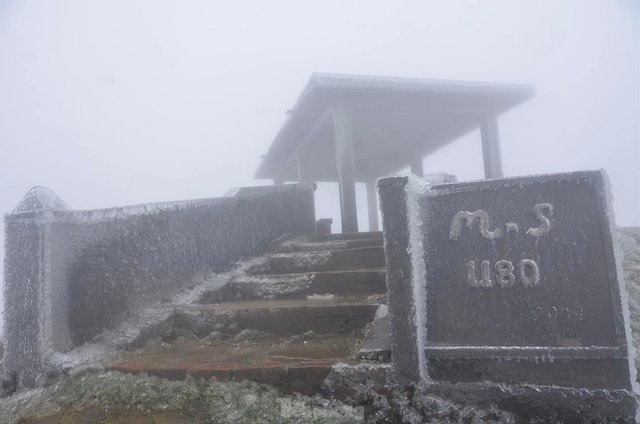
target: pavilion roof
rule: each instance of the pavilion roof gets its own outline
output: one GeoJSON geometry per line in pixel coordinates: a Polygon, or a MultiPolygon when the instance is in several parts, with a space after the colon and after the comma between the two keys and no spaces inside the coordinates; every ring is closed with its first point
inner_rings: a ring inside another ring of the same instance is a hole
{"type": "Polygon", "coordinates": [[[331,108],[337,102],[344,102],[352,108],[352,132],[356,181],[363,181],[390,173],[405,166],[417,155],[425,156],[478,127],[480,118],[487,113],[499,115],[534,96],[534,87],[525,85],[370,76],[314,73],[291,110],[255,173],[256,178],[281,178],[286,181],[296,181],[298,176],[296,157],[300,147],[304,145],[303,156],[306,178],[316,181],[337,181],[336,163],[331,108]]]}

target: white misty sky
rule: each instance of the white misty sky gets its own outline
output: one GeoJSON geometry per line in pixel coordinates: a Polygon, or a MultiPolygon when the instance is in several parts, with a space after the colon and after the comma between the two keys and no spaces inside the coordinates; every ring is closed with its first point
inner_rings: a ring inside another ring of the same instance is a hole
{"type": "MultiPolygon", "coordinates": [[[[269,183],[253,180],[253,173],[309,77],[314,71],[443,79],[525,83],[537,86],[537,97],[503,116],[500,123],[504,168],[506,176],[603,168],[610,174],[618,225],[640,225],[640,5],[636,0],[436,1],[383,2],[327,1],[214,2],[180,1],[4,1],[0,3],[0,211],[9,213],[33,185],[47,185],[76,210],[146,202],[220,196],[231,187],[269,183]]],[[[483,177],[478,134],[474,134],[424,160],[426,172],[447,171],[467,180],[483,177]]],[[[318,217],[332,217],[338,225],[337,188],[323,185],[318,189],[318,217]]],[[[361,227],[366,228],[366,213],[361,207],[361,227]]]]}

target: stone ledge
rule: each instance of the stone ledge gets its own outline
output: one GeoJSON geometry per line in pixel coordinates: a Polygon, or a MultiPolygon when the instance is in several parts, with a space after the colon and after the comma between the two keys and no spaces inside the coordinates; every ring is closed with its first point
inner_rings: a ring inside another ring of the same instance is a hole
{"type": "MultiPolygon", "coordinates": [[[[310,396],[320,391],[324,380],[330,372],[333,365],[328,363],[311,364],[288,366],[271,366],[233,367],[222,366],[218,367],[198,366],[190,367],[186,366],[172,367],[145,367],[140,365],[124,364],[109,365],[104,367],[103,371],[116,371],[135,375],[143,373],[172,381],[179,381],[184,380],[188,377],[196,379],[206,379],[215,378],[220,381],[240,381],[247,380],[262,384],[269,384],[279,389],[284,393],[299,392],[310,396]]],[[[101,371],[97,368],[90,371],[101,371]]]]}

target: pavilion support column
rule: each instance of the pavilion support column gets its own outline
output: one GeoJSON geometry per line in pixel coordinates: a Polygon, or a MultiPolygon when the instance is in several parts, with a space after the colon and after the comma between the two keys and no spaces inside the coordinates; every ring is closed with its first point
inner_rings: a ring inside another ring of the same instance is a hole
{"type": "Polygon", "coordinates": [[[335,139],[336,157],[340,198],[342,233],[358,232],[356,201],[355,174],[354,168],[351,113],[351,109],[342,102],[338,102],[334,106],[333,114],[335,139]]]}
{"type": "Polygon", "coordinates": [[[307,171],[305,166],[304,159],[304,153],[302,148],[300,148],[297,153],[296,155],[297,169],[298,178],[298,182],[303,182],[307,180],[308,180],[306,172],[307,171]]]}
{"type": "Polygon", "coordinates": [[[500,146],[497,115],[493,113],[488,113],[481,117],[480,125],[482,145],[484,167],[485,179],[499,178],[503,178],[503,173],[500,146]]]}
{"type": "Polygon", "coordinates": [[[367,195],[368,209],[369,231],[379,231],[378,216],[378,206],[376,194],[376,179],[372,179],[366,182],[367,195]]]}
{"type": "Polygon", "coordinates": [[[410,165],[411,169],[411,173],[416,175],[420,177],[424,177],[423,164],[423,158],[424,157],[420,156],[415,158],[411,161],[410,165]]]}

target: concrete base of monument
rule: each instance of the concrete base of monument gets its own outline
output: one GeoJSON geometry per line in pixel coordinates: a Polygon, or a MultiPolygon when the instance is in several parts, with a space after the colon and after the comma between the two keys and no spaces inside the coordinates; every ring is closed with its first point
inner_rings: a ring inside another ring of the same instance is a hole
{"type": "Polygon", "coordinates": [[[638,406],[638,396],[629,391],[623,390],[600,390],[578,389],[549,386],[509,385],[502,385],[485,382],[481,383],[460,383],[456,384],[439,382],[430,384],[425,388],[424,393],[441,397],[460,404],[477,405],[486,402],[494,403],[498,408],[512,413],[518,422],[526,423],[535,422],[614,422],[637,423],[636,413],[638,406]]]}
{"type": "Polygon", "coordinates": [[[406,404],[419,409],[418,405],[433,403],[434,399],[449,402],[461,410],[496,407],[496,411],[503,411],[511,414],[516,423],[544,422],[549,423],[567,422],[576,423],[590,422],[603,423],[637,423],[636,412],[639,400],[638,395],[626,390],[595,390],[536,385],[509,385],[486,382],[475,383],[425,382],[419,385],[412,385],[403,390],[392,389],[389,383],[391,368],[389,364],[364,364],[354,365],[341,364],[333,366],[323,385],[325,392],[331,393],[332,397],[348,403],[360,405],[370,403],[374,392],[383,396],[390,405],[406,404]]]}
{"type": "Polygon", "coordinates": [[[631,391],[628,359],[555,359],[551,360],[544,358],[441,358],[427,356],[427,365],[428,373],[433,380],[455,383],[468,383],[488,381],[504,384],[524,384],[575,387],[593,390],[605,387],[631,391]]]}
{"type": "Polygon", "coordinates": [[[411,176],[397,176],[377,180],[384,232],[389,319],[391,324],[392,378],[401,388],[413,381],[433,381],[420,390],[457,402],[492,402],[522,418],[523,422],[636,422],[637,397],[632,393],[634,380],[631,329],[639,326],[629,319],[620,252],[617,245],[608,180],[603,170],[432,185],[411,176]]]}

